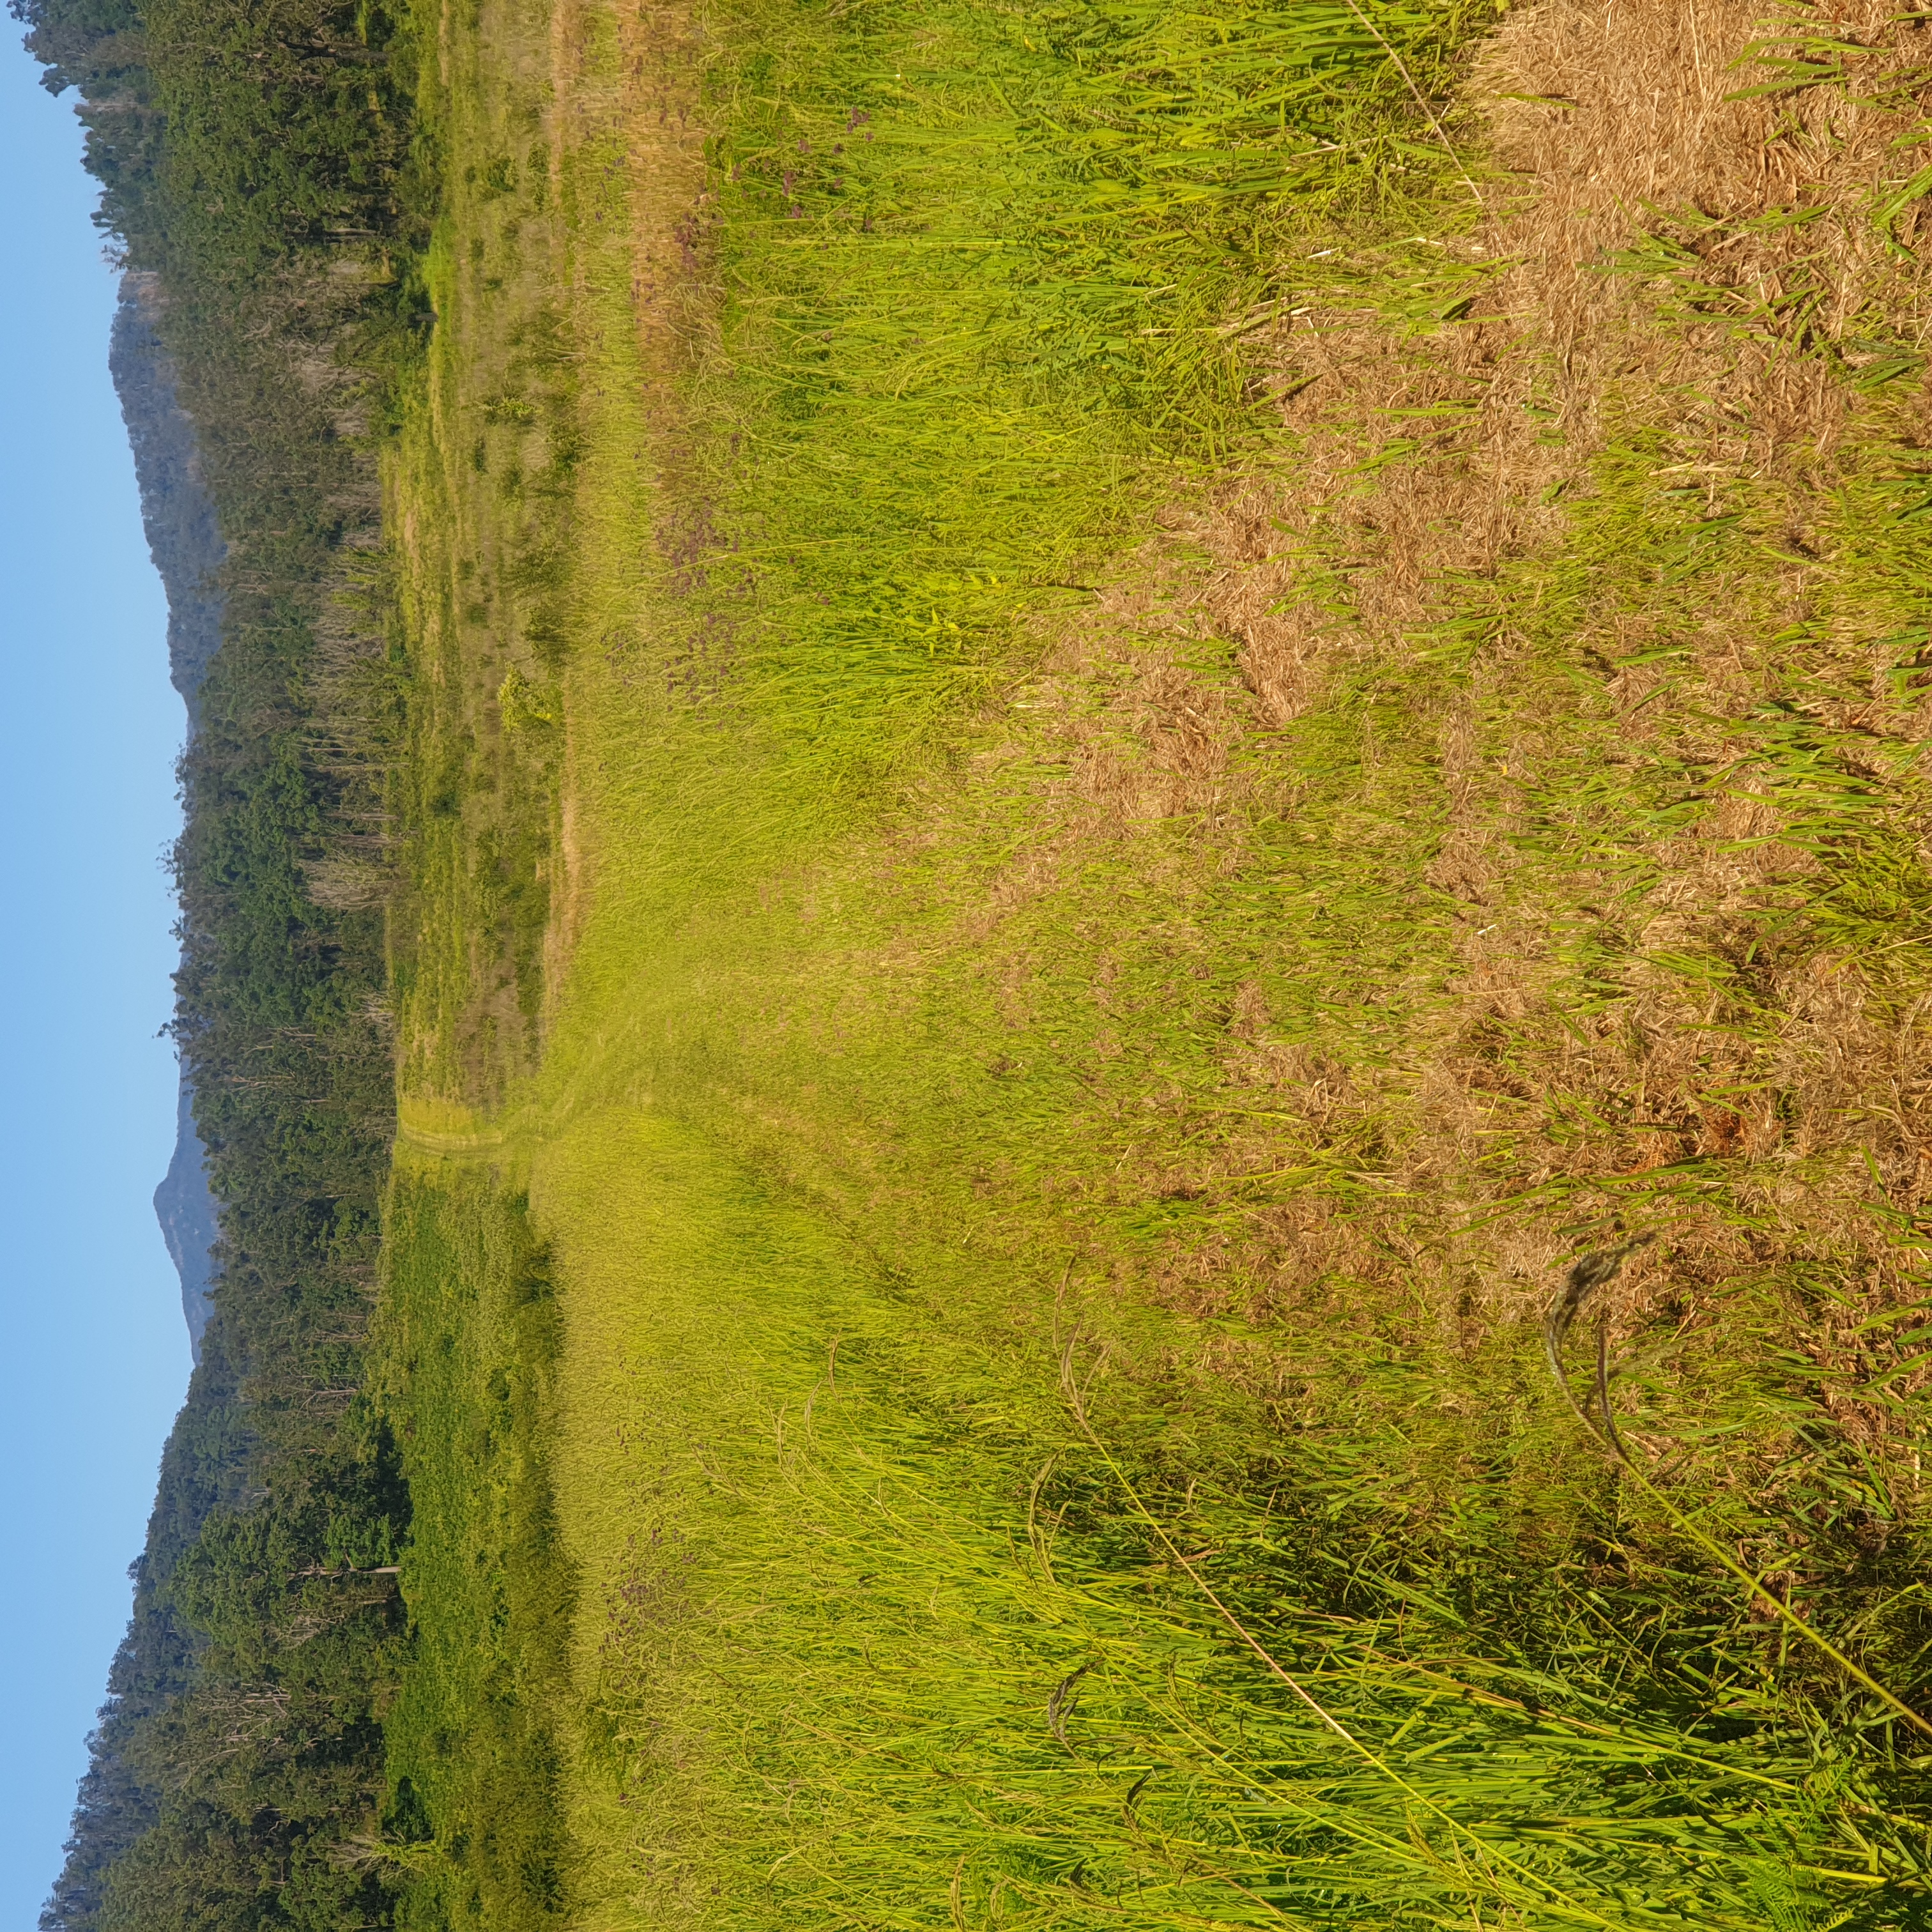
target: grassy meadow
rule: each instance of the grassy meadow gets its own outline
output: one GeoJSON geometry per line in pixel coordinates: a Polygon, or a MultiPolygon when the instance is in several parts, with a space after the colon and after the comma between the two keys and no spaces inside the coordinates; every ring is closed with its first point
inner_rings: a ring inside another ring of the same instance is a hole
{"type": "Polygon", "coordinates": [[[1927,86],[1911,28],[1862,4],[1778,39],[1732,0],[1515,9],[1393,0],[998,8],[962,0],[668,7],[484,0],[423,33],[421,100],[447,188],[426,272],[436,327],[388,446],[385,512],[406,677],[394,800],[406,866],[388,918],[403,1130],[387,1205],[378,1384],[416,1499],[403,1580],[418,1650],[386,1726],[392,1799],[369,1856],[406,1872],[411,1928],[1717,1927],[1794,1931],[1922,1923],[1932,1870],[1925,1498],[1928,910],[1925,292],[1914,254],[1927,86]]]}

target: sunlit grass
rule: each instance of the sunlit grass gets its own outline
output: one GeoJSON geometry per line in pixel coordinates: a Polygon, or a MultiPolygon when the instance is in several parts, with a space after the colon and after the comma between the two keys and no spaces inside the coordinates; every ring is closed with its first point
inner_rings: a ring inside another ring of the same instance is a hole
{"type": "MultiPolygon", "coordinates": [[[[1879,1186],[1866,1144],[1834,1129],[1764,1150],[1723,1125],[1763,1089],[1795,1114],[1810,1088],[1765,960],[1814,959],[1821,982],[1856,945],[1902,1012],[1922,996],[1918,778],[1855,742],[1866,668],[1836,640],[1922,628],[1929,608],[1903,467],[1877,419],[1832,479],[1812,540],[1837,562],[1792,634],[1774,568],[1789,484],[1736,478],[1724,518],[1655,479],[1676,454],[1640,412],[1604,440],[1558,544],[1445,586],[1427,634],[1341,650],[1296,716],[1265,730],[1234,640],[1190,614],[1191,561],[1156,514],[1244,465],[1292,466],[1239,326],[1284,297],[1283,262],[1348,237],[1354,297],[1395,333],[1441,322],[1462,284],[1403,253],[1415,229],[1456,236],[1472,218],[1462,170],[1348,4],[1049,18],[956,7],[720,12],[701,75],[712,197],[686,232],[693,300],[673,366],[652,366],[634,330],[628,237],[652,164],[647,134],[614,110],[560,155],[572,274],[565,336],[524,350],[519,394],[568,424],[569,564],[507,576],[504,622],[424,734],[495,728],[525,770],[568,779],[578,820],[580,912],[532,1078],[466,1064],[454,992],[406,1067],[428,1094],[493,1108],[487,1129],[451,1110],[405,1113],[423,1146],[501,1165],[410,1169],[391,1219],[392,1294],[418,1326],[394,1400],[412,1404],[423,1495],[449,1497],[411,1582],[446,1730],[521,1712],[562,1755],[552,1816],[518,1903],[465,1904],[475,1826],[498,1801],[452,1778],[422,1858],[423,1924],[1810,1927],[1910,1922],[1928,1863],[1921,1753],[1888,1714],[1749,1595],[1576,1427],[1540,1354],[1561,1256],[1655,1226],[1680,1272],[1618,1339],[1623,1424],[1658,1462],[1672,1505],[1908,1699],[1928,1642],[1918,1579],[1918,1231],[1879,1186]],[[485,1521],[465,1484],[496,1462],[472,1440],[493,1376],[543,1483],[520,1492],[578,1578],[566,1690],[553,1623],[495,1633],[478,1658],[553,1657],[500,1705],[462,1646],[520,1531],[485,1521]],[[1723,938],[1666,923],[1692,842],[1755,786],[1800,856],[1771,886],[1738,886],[1723,938]],[[1588,654],[1688,653],[1672,626],[1718,611],[1747,642],[1765,703],[1716,719],[1658,658],[1659,694],[1634,728],[1588,654]],[[1235,746],[1214,783],[1181,784],[1142,692],[1150,663],[1235,746]],[[1671,1128],[1706,1120],[1700,1151],[1640,1159],[1643,1053],[1694,1042],[1671,1128]],[[506,1286],[530,1224],[554,1245],[556,1367],[532,1367],[506,1286]],[[1479,920],[1432,862],[1456,814],[1492,836],[1510,869],[1479,920]],[[1469,993],[1476,927],[1507,927],[1509,982],[1479,1013],[1469,993]],[[1096,586],[1144,592],[1137,628],[1081,632],[1096,586]],[[1452,719],[1485,776],[1460,806],[1444,777],[1452,719]]],[[[1369,15],[1433,98],[1473,16],[1375,6],[1369,15]]],[[[1347,623],[1366,538],[1344,513],[1307,538],[1306,576],[1347,623]]],[[[444,427],[449,498],[494,542],[498,473],[444,427]]],[[[470,958],[479,914],[426,868],[424,933],[453,962],[470,958]]],[[[461,812],[549,844],[561,825],[499,792],[461,812]]],[[[472,386],[500,440],[538,434],[496,374],[472,386]]],[[[614,16],[596,16],[592,68],[614,90],[614,16]]]]}

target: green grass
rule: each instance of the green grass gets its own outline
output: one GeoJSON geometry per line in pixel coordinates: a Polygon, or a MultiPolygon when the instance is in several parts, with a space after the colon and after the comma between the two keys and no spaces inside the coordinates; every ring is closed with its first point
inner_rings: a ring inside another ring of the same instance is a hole
{"type": "Polygon", "coordinates": [[[387,806],[400,848],[401,887],[388,921],[390,979],[398,1024],[400,1077],[406,1090],[460,1102],[494,1101],[535,1063],[544,997],[545,933],[553,912],[560,745],[545,698],[557,655],[559,584],[569,550],[578,444],[574,357],[560,322],[560,291],[570,283],[569,209],[552,195],[543,105],[548,93],[547,22],[540,9],[507,5],[491,9],[489,31],[424,29],[417,94],[422,143],[442,158],[444,212],[418,270],[439,325],[398,397],[384,457],[386,517],[406,689],[387,806]],[[501,702],[506,685],[526,700],[501,702]]]}
{"type": "Polygon", "coordinates": [[[518,1202],[478,1177],[406,1162],[393,1177],[387,1210],[390,1263],[384,1280],[376,1400],[402,1446],[416,1520],[404,1586],[414,1640],[411,1666],[384,1727],[392,1797],[383,1821],[386,1854],[413,1877],[399,1922],[411,1927],[526,1928],[556,1923],[567,1896],[570,1862],[562,1798],[573,1569],[558,1539],[548,1463],[555,1413],[558,1316],[546,1262],[518,1202]]]}
{"type": "MultiPolygon", "coordinates": [[[[623,62],[614,15],[585,25],[586,113],[556,159],[570,282],[568,568],[511,589],[562,633],[449,656],[423,741],[482,717],[514,667],[514,730],[573,800],[584,893],[536,1069],[465,1082],[449,1018],[424,1022],[412,1096],[484,1100],[500,1169],[406,1168],[388,1228],[396,1388],[419,1388],[410,1602],[426,1648],[393,1733],[422,1811],[417,1922],[803,1927],[1906,1925],[1925,1910],[1928,1756],[1909,1728],[1710,1557],[1712,1543],[1908,1700],[1924,1676],[1924,1224],[1912,1114],[1925,972],[1915,660],[1932,610],[1907,417],[1876,391],[1842,447],[1749,471],[1724,464],[1724,401],[1627,371],[1549,519],[1486,571],[1444,577],[1422,622],[1391,632],[1372,615],[1394,492],[1479,486],[1474,411],[1283,428],[1240,323],[1284,301],[1354,306],[1414,378],[1482,400],[1453,342],[1480,275],[1431,264],[1472,221],[1468,190],[1352,8],[1024,11],[890,6],[720,11],[697,70],[711,164],[675,368],[639,348],[626,232],[650,140],[607,92],[623,62]],[[1631,1481],[1579,1426],[1542,1362],[1540,1318],[1569,1258],[1636,1231],[1659,1239],[1606,1301],[1619,1421],[1653,1480],[1631,1481]],[[1289,550],[1330,646],[1306,705],[1265,713],[1214,583],[1289,550]],[[1286,502],[1324,436],[1358,444],[1346,481],[1235,562],[1159,529],[1245,488],[1286,502]],[[500,1802],[541,1852],[466,1905],[479,1823],[500,1802]],[[516,1312],[534,1228],[552,1247],[556,1299],[516,1312]],[[1328,78],[1285,56],[1340,37],[1328,78]]],[[[1376,6],[1372,16],[1432,94],[1476,16],[1376,6]]],[[[424,956],[471,944],[470,902],[424,870],[424,956]]],[[[490,538],[489,500],[442,430],[450,498],[490,538]]],[[[478,813],[562,836],[500,792],[478,813]]]]}
{"type": "Polygon", "coordinates": [[[473,1885],[489,1909],[447,1923],[542,1923],[528,1900],[557,1855],[530,1846],[555,1742],[518,1729],[566,1710],[578,1742],[567,1905],[573,1922],[628,1924],[1472,1924],[1755,1925],[1898,1922],[1923,1859],[1923,1830],[1845,1720],[1803,1713],[1773,1646],[1748,1641],[1736,1596],[1584,1455],[1546,1389],[1474,1429],[1454,1411],[1475,1394],[1536,1384],[1532,1352],[1478,1364],[1365,1348],[1341,1402],[1306,1389],[1261,1396],[1162,1352],[1107,1296],[992,1305],[966,1281],[908,1280],[826,1220],[662,1119],[618,1108],[589,1112],[536,1158],[536,1208],[560,1234],[569,1334],[554,1385],[543,1374],[553,1305],[532,1279],[521,1204],[449,1169],[399,1183],[392,1298],[423,1323],[391,1343],[420,1350],[394,1412],[444,1486],[417,1489],[433,1532],[410,1574],[426,1653],[392,1732],[454,1868],[413,1901],[424,1924],[473,1885]],[[572,1698],[549,1660],[568,1550],[587,1554],[572,1698]],[[531,1418],[560,1492],[554,1538],[532,1494],[531,1418]]]}
{"type": "Polygon", "coordinates": [[[1463,46],[1496,16],[1487,2],[1374,8],[1261,2],[1201,12],[1120,3],[1074,9],[880,5],[845,12],[746,5],[717,10],[701,88],[713,193],[692,234],[717,296],[712,328],[682,388],[650,609],[682,631],[688,683],[728,694],[740,718],[776,736],[793,791],[833,813],[852,797],[866,802],[1028,662],[1030,619],[1083,600],[1090,565],[1143,537],[1162,497],[1262,447],[1268,414],[1239,346],[1240,329],[1286,305],[1284,257],[1326,223],[1388,242],[1420,210],[1439,224],[1453,159],[1416,130],[1403,74],[1436,92],[1453,83],[1463,46]]]}

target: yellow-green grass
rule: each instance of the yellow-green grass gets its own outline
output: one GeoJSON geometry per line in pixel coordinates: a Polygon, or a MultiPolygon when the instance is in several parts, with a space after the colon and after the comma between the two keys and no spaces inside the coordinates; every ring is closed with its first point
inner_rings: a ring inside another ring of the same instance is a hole
{"type": "Polygon", "coordinates": [[[404,1154],[393,1177],[386,1209],[390,1256],[379,1329],[376,1396],[402,1444],[412,1487],[415,1523],[404,1585],[415,1638],[411,1664],[385,1725],[392,1800],[383,1821],[386,1852],[416,1880],[404,1904],[406,1924],[520,1928],[548,1923],[569,1895],[573,1854],[564,1829],[563,1795],[573,1701],[568,1654],[574,1572],[557,1534],[550,1472],[556,1430],[558,1314],[544,1258],[514,1197],[505,1196],[489,1176],[404,1154]]]}
{"type": "Polygon", "coordinates": [[[490,1102],[533,1064],[544,996],[545,935],[551,916],[560,799],[554,734],[512,728],[521,715],[499,694],[561,647],[557,610],[570,542],[578,434],[569,325],[573,148],[554,124],[552,21],[548,8],[491,2],[467,16],[446,8],[428,16],[418,32],[421,140],[442,157],[445,210],[420,266],[435,321],[421,365],[403,386],[385,454],[386,524],[407,665],[406,717],[392,788],[392,825],[401,832],[403,887],[390,917],[392,982],[398,1024],[400,1082],[414,1105],[490,1102]]]}
{"type": "MultiPolygon", "coordinates": [[[[548,907],[543,1060],[490,1059],[453,1018],[476,983],[452,965],[406,1063],[406,1131],[389,1236],[390,1399],[412,1420],[422,1641],[392,1736],[424,1868],[412,1910],[454,1924],[1508,1925],[1903,1924],[1927,1878],[1921,1754],[1909,1730],[1686,1533],[1687,1517],[1909,1697],[1927,1631],[1920,1607],[1918,1235],[1882,1078],[1804,1065],[1792,986],[1871,956],[1856,1024],[1904,1042],[1920,998],[1919,781],[1845,718],[1886,640],[1928,608],[1897,422],[1874,403],[1862,442],[1799,477],[1700,476],[1695,501],[1669,473],[1702,435],[1695,399],[1641,389],[1566,484],[1577,504],[1554,540],[1448,584],[1426,633],[1338,651],[1310,703],[1264,720],[1184,545],[1127,555],[1164,491],[1184,500],[1217,463],[1280,476],[1309,446],[1269,427],[1204,323],[1240,320],[1222,229],[1164,224],[1150,190],[1119,228],[1042,226],[1041,178],[1086,184],[1071,124],[1012,107],[1020,17],[745,13],[712,22],[707,59],[668,82],[701,96],[717,134],[713,226],[693,229],[690,338],[655,352],[633,327],[635,228],[660,213],[647,113],[616,89],[625,55],[616,16],[590,15],[570,70],[598,111],[550,124],[570,184],[571,557],[556,653],[452,653],[441,697],[566,788],[572,834],[508,792],[464,825],[500,812],[560,869],[566,842],[580,903],[548,907]],[[1624,1232],[1656,1232],[1646,1286],[1618,1305],[1616,1385],[1630,1435],[1668,1476],[1667,1503],[1618,1478],[1548,1378],[1537,1321],[1562,1262],[1624,1232]],[[1097,286],[1083,257],[1076,299],[988,273],[993,242],[1035,266],[1097,232],[1096,251],[1181,278],[1193,346],[1125,336],[1040,376],[1063,328],[1077,346],[1097,286]],[[795,218],[723,191],[860,132],[893,158],[870,232],[827,205],[795,218]],[[429,1768],[438,1736],[535,1738],[528,1843],[568,1846],[518,1858],[475,1851],[500,1802],[429,1768]],[[1472,824],[1510,856],[1490,952],[1435,862],[1472,824]],[[480,1579],[520,1571],[554,1509],[553,1594],[478,1644],[480,1579]],[[1667,925],[1660,910],[1726,839],[1796,856],[1667,925]],[[1698,627],[1723,611],[1761,701],[1714,709],[1698,627]],[[1801,511],[1814,554],[1808,628],[1767,561],[1801,511]],[[1677,665],[1633,709],[1597,664],[1677,665]],[[1485,1096],[1475,1127],[1442,1130],[1447,1081],[1485,1096]],[[1741,835],[1722,815],[1756,787],[1780,815],[1741,835]],[[1138,586],[1086,620],[1069,585],[1138,586]],[[477,1447],[479,1414],[508,1415],[508,1448],[477,1447]],[[1191,715],[1211,746],[1192,763],[1174,747],[1191,715]]],[[[1424,274],[1360,181],[1239,204],[1246,260],[1324,238],[1322,195],[1369,223],[1352,274],[1392,337],[1452,313],[1464,284],[1424,274]]],[[[1304,543],[1303,582],[1354,636],[1350,574],[1373,538],[1339,513],[1304,543]]],[[[487,531],[500,512],[427,426],[444,480],[398,494],[487,531]]],[[[422,928],[452,961],[479,904],[424,860],[422,928]]],[[[1432,160],[1403,212],[1438,236],[1469,219],[1456,176],[1432,160]]],[[[1368,440],[1360,498],[1442,458],[1426,436],[1368,440]]]]}
{"type": "Polygon", "coordinates": [[[1126,1332],[1111,1297],[994,1292],[983,1265],[897,1270],[811,1203],[786,1197],[660,1115],[615,1108],[586,1114],[538,1161],[533,1201],[557,1237],[568,1314],[556,1463],[564,1536],[584,1567],[577,1665],[586,1735],[577,1787],[580,1922],[601,1925],[1409,1924],[1761,1924],[1913,1869],[1918,1832],[1864,1783],[1855,1747],[1778,1724],[1775,1673],[1726,1641],[1721,1592],[1680,1573],[1593,1591],[1562,1547],[1560,1492],[1580,1474],[1529,1405],[1477,1438],[1441,1414],[1445,1398],[1522,1377],[1520,1361],[1445,1388],[1442,1363],[1369,1351],[1319,1428],[1284,1430],[1280,1405],[1161,1357],[1179,1335],[1126,1332]],[[1725,1671],[1730,1723],[1688,1722],[1713,1665],[1725,1671]]]}

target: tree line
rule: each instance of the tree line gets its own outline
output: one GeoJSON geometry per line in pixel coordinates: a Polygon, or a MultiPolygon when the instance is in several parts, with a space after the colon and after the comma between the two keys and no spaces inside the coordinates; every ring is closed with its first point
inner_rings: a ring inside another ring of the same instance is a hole
{"type": "Polygon", "coordinates": [[[182,950],[174,1026],[222,1215],[214,1317],[163,1462],[127,1635],[117,1654],[44,1932],[218,1932],[226,1927],[344,1932],[392,1922],[397,1880],[378,1852],[386,1802],[380,1720],[408,1642],[393,1572],[410,1517],[396,1448],[360,1388],[394,1101],[379,905],[330,884],[383,850],[384,694],[394,689],[402,647],[386,633],[374,462],[360,429],[411,358],[425,314],[412,263],[432,212],[435,169],[412,116],[404,15],[375,0],[12,0],[50,90],[76,90],[104,227],[125,266],[143,276],[227,550],[218,575],[223,623],[180,771],[184,824],[174,856],[182,950]]]}

